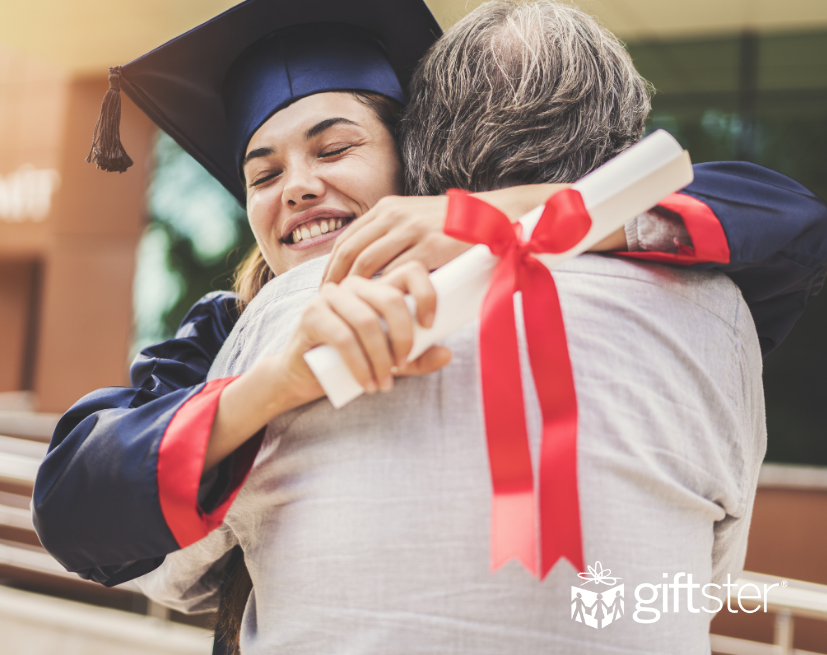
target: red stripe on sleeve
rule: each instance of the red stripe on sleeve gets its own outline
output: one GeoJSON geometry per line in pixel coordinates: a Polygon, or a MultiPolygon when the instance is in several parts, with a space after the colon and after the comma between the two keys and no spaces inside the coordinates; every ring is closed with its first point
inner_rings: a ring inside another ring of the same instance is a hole
{"type": "Polygon", "coordinates": [[[219,505],[209,514],[198,505],[198,495],[208,441],[222,390],[237,377],[209,381],[202,390],[188,400],[180,407],[167,427],[159,446],[157,473],[160,506],[167,524],[180,547],[185,547],[201,539],[220,525],[250,470],[260,445],[263,431],[246,442],[234,453],[230,489],[219,505]]]}
{"type": "Polygon", "coordinates": [[[708,262],[730,263],[730,250],[721,222],[709,206],[693,197],[675,192],[659,203],[659,206],[679,215],[682,219],[692,240],[694,248],[683,248],[677,253],[668,253],[652,251],[640,252],[624,252],[612,253],[631,258],[670,264],[689,265],[708,262]]]}

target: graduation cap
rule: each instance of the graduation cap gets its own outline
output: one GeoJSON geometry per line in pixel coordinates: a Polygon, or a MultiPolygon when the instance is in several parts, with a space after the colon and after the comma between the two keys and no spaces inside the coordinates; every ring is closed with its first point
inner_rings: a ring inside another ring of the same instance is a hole
{"type": "Polygon", "coordinates": [[[229,190],[244,206],[246,197],[240,165],[250,138],[271,115],[295,101],[316,93],[332,91],[360,91],[382,94],[405,104],[404,90],[416,64],[442,32],[423,0],[247,0],[122,67],[110,68],[110,88],[104,99],[87,161],[105,170],[123,172],[133,163],[119,142],[120,90],[229,190]]]}

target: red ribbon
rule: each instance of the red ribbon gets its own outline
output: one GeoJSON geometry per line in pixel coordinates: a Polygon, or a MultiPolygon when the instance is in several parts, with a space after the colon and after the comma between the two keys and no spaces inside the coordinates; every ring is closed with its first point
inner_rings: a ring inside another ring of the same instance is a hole
{"type": "Polygon", "coordinates": [[[486,244],[499,259],[483,304],[480,325],[480,353],[484,411],[493,491],[491,535],[492,567],[494,571],[514,557],[532,573],[538,575],[535,492],[522,389],[513,296],[516,291],[521,291],[528,351],[543,418],[539,495],[540,554],[539,579],[543,579],[560,557],[566,557],[579,572],[584,569],[577,481],[577,402],[562,313],[552,274],[531,253],[562,253],[581,242],[592,224],[579,192],[569,188],[551,197],[529,241],[521,240],[522,228],[489,204],[462,191],[450,190],[444,233],[466,242],[486,244]]]}

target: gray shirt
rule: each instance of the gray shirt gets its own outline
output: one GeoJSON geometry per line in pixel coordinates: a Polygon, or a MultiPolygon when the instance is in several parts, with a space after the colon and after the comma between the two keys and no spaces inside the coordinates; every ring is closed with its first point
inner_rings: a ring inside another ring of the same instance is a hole
{"type": "MultiPolygon", "coordinates": [[[[256,464],[221,527],[200,542],[169,556],[163,566],[140,581],[148,595],[182,610],[197,611],[216,607],[216,569],[231,546],[242,545],[254,586],[245,614],[242,636],[243,655],[282,653],[320,654],[555,653],[698,653],[707,651],[710,613],[670,612],[651,625],[633,620],[635,585],[662,583],[664,574],[686,571],[701,585],[738,574],[743,563],[751,506],[765,443],[760,351],[752,319],[737,287],[724,276],[584,254],[555,273],[567,330],[579,407],[578,472],[586,563],[600,561],[626,584],[625,616],[599,631],[572,619],[572,587],[582,583],[568,562],[560,562],[541,583],[512,561],[493,575],[489,569],[490,482],[479,388],[476,323],[466,326],[445,341],[455,357],[449,366],[429,376],[398,380],[392,393],[364,396],[337,411],[324,399],[283,414],[269,424],[256,464]]],[[[316,296],[325,258],[306,263],[270,282],[242,315],[210,372],[211,379],[244,372],[260,357],[283,348],[307,303],[316,296]]],[[[539,445],[540,417],[529,373],[523,379],[534,459],[539,445]]]]}

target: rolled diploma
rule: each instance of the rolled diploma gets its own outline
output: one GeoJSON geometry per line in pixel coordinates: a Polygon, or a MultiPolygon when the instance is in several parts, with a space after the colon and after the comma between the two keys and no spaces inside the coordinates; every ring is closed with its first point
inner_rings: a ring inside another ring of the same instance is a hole
{"type": "MultiPolygon", "coordinates": [[[[592,222],[589,232],[574,248],[560,254],[535,254],[536,258],[551,270],[584,252],[637,216],[653,207],[666,196],[683,188],[693,180],[693,172],[689,155],[669,133],[658,130],[573,184],[573,188],[579,191],[592,222]]],[[[429,348],[478,316],[492,275],[499,259],[484,245],[477,245],[431,274],[431,280],[437,293],[437,309],[433,326],[426,330],[414,321],[414,343],[407,361],[414,360],[429,348]]],[[[365,392],[333,347],[324,345],[308,351],[304,357],[333,405],[338,409],[365,392]]],[[[521,218],[525,239],[529,238],[544,209],[543,204],[521,218]]],[[[415,301],[408,295],[408,306],[415,315],[415,301]]]]}

